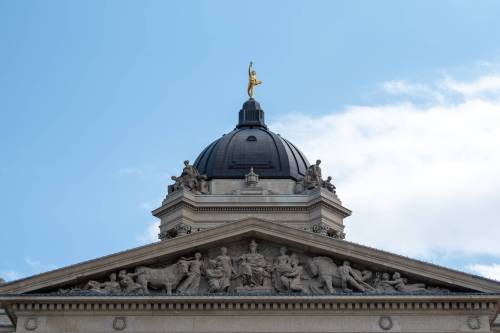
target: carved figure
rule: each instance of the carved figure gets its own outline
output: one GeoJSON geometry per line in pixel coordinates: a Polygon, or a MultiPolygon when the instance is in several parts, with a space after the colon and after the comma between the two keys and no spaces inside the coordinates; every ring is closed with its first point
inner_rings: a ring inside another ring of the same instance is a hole
{"type": "Polygon", "coordinates": [[[292,254],[290,258],[290,265],[291,271],[283,273],[280,278],[282,284],[286,290],[297,291],[304,291],[304,287],[302,281],[303,267],[299,265],[299,260],[297,254],[292,254]]]}
{"type": "Polygon", "coordinates": [[[231,283],[231,279],[234,274],[235,274],[233,266],[231,256],[230,258],[227,254],[227,248],[225,247],[221,247],[220,252],[221,250],[221,254],[216,258],[216,262],[218,267],[222,268],[223,272],[223,276],[221,280],[221,284],[220,289],[226,291],[229,289],[231,283]]]}
{"type": "Polygon", "coordinates": [[[203,263],[201,260],[202,256],[200,252],[196,252],[193,260],[189,260],[187,276],[182,282],[177,289],[178,292],[183,293],[190,292],[194,292],[198,291],[199,286],[201,277],[201,271],[203,263]]]}
{"type": "Polygon", "coordinates": [[[197,169],[192,165],[190,165],[187,159],[184,163],[184,167],[182,172],[179,177],[173,176],[171,178],[175,183],[168,186],[168,192],[171,193],[177,190],[184,188],[197,193],[208,193],[206,179],[206,175],[200,175],[197,169]]]}
{"type": "Polygon", "coordinates": [[[322,172],[320,166],[321,162],[322,161],[318,159],[315,164],[310,166],[309,169],[311,180],[320,183],[322,182],[322,172]]]}
{"type": "Polygon", "coordinates": [[[336,188],[332,181],[332,177],[328,176],[326,180],[322,180],[322,172],[320,166],[322,160],[317,160],[316,163],[308,167],[306,171],[305,177],[296,183],[295,188],[295,193],[299,194],[303,193],[307,190],[311,190],[316,188],[321,187],[326,189],[336,195],[336,188]]]}
{"type": "MultiPolygon", "coordinates": [[[[348,292],[353,291],[347,287],[349,286],[353,287],[360,291],[373,290],[373,287],[364,282],[361,276],[351,268],[349,261],[344,261],[342,267],[341,265],[338,269],[341,279],[341,283],[343,291],[348,292]]],[[[370,274],[371,277],[371,271],[370,274]]]]}
{"type": "Polygon", "coordinates": [[[101,287],[101,283],[100,283],[97,281],[93,280],[89,280],[85,286],[84,285],[83,290],[86,290],[98,293],[102,293],[101,287]]]}
{"type": "Polygon", "coordinates": [[[222,263],[215,260],[209,260],[208,268],[206,270],[206,275],[208,283],[209,288],[209,292],[213,293],[214,292],[218,292],[223,290],[228,287],[225,287],[224,279],[225,275],[224,268],[222,267],[222,263]]]}
{"type": "Polygon", "coordinates": [[[285,274],[293,272],[291,265],[291,260],[287,253],[287,247],[280,247],[280,255],[275,260],[274,266],[272,269],[274,272],[274,284],[275,288],[279,291],[286,289],[282,284],[282,280],[281,277],[285,274]]]}
{"type": "Polygon", "coordinates": [[[168,193],[171,193],[180,189],[183,188],[183,184],[182,179],[181,177],[173,176],[171,176],[171,178],[175,183],[171,185],[168,186],[168,193]]]}
{"type": "Polygon", "coordinates": [[[116,275],[117,274],[113,273],[109,275],[109,281],[108,281],[101,283],[100,282],[91,280],[87,282],[87,284],[83,289],[98,293],[106,294],[111,293],[117,293],[121,292],[121,290],[120,283],[116,281],[117,279],[116,275]]]}
{"type": "Polygon", "coordinates": [[[287,272],[291,271],[290,258],[286,253],[287,253],[287,248],[285,247],[281,247],[280,250],[280,254],[281,255],[276,258],[277,263],[276,266],[276,270],[279,272],[287,272]]]}
{"type": "Polygon", "coordinates": [[[135,273],[139,273],[137,280],[142,286],[145,293],[149,292],[148,286],[158,289],[164,289],[168,295],[171,295],[173,291],[184,277],[188,274],[189,268],[189,261],[182,259],[176,263],[164,268],[151,268],[143,266],[140,266],[135,269],[135,273]]]}
{"type": "Polygon", "coordinates": [[[101,284],[103,289],[106,293],[117,293],[121,291],[120,283],[118,281],[117,283],[117,278],[116,273],[111,273],[109,277],[109,281],[106,281],[101,284]]]}
{"type": "Polygon", "coordinates": [[[332,177],[330,176],[328,176],[326,181],[323,182],[323,187],[324,187],[329,191],[335,194],[336,192],[336,188],[332,182],[332,177]]]}
{"type": "Polygon", "coordinates": [[[88,286],[88,282],[85,287],[81,288],[77,286],[70,287],[69,289],[65,289],[61,288],[57,291],[58,294],[65,295],[70,295],[79,294],[86,291],[86,289],[84,289],[88,286]]]}
{"type": "Polygon", "coordinates": [[[396,290],[392,285],[389,280],[390,277],[388,273],[382,273],[384,274],[377,273],[376,276],[374,283],[374,287],[377,291],[386,292],[395,292],[396,290]]]}
{"type": "Polygon", "coordinates": [[[295,193],[302,193],[307,190],[311,190],[320,186],[324,186],[324,181],[322,180],[321,167],[320,169],[321,160],[318,159],[315,164],[308,167],[305,177],[296,183],[295,189],[295,193]]]}
{"type": "Polygon", "coordinates": [[[83,288],[83,290],[86,290],[97,293],[101,293],[103,294],[105,293],[104,290],[103,290],[100,282],[93,280],[91,280],[87,282],[87,283],[83,288]]]}
{"type": "Polygon", "coordinates": [[[134,278],[144,273],[141,272],[129,273],[128,274],[126,270],[121,270],[118,275],[120,279],[120,284],[123,288],[123,291],[128,293],[147,292],[147,288],[144,288],[142,284],[134,281],[134,278]]]}
{"type": "Polygon", "coordinates": [[[343,273],[340,272],[339,267],[335,264],[331,258],[325,257],[315,257],[309,259],[307,263],[313,277],[319,276],[321,285],[327,288],[328,292],[331,294],[335,293],[335,287],[344,289],[344,286],[349,282],[345,272],[350,275],[353,280],[359,283],[357,285],[363,285],[364,289],[368,289],[372,290],[373,288],[364,282],[372,276],[372,272],[366,270],[361,272],[348,266],[350,269],[343,269],[343,273]],[[344,278],[347,283],[344,284],[344,278]]]}
{"type": "Polygon", "coordinates": [[[327,288],[329,293],[332,294],[336,292],[333,286],[341,286],[341,280],[338,272],[337,265],[333,261],[333,260],[327,257],[315,257],[313,258],[309,258],[307,262],[309,269],[314,277],[319,276],[320,284],[327,288]]]}
{"type": "Polygon", "coordinates": [[[395,272],[392,277],[393,279],[392,281],[388,281],[386,282],[394,286],[394,288],[398,291],[407,292],[411,292],[426,291],[426,287],[425,284],[421,283],[411,284],[407,284],[407,280],[401,277],[400,273],[399,272],[395,272]]]}
{"type": "Polygon", "coordinates": [[[262,254],[257,253],[257,244],[253,239],[249,245],[249,252],[240,256],[239,260],[240,262],[240,273],[242,280],[243,286],[248,286],[252,287],[259,286],[263,286],[266,273],[266,260],[262,254]]]}
{"type": "Polygon", "coordinates": [[[193,189],[198,189],[199,187],[199,182],[198,177],[200,176],[198,171],[194,166],[189,164],[189,160],[185,160],[184,163],[184,167],[181,176],[183,182],[188,188],[193,189]]]}
{"type": "Polygon", "coordinates": [[[253,63],[254,62],[250,62],[248,70],[248,75],[249,75],[247,91],[249,98],[253,98],[254,87],[262,83],[262,81],[257,80],[256,75],[256,71],[252,69],[253,63]]]}

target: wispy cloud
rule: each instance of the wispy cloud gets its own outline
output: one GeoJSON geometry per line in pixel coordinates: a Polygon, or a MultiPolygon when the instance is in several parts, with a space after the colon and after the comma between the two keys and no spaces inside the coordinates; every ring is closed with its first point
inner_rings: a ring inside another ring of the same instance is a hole
{"type": "Polygon", "coordinates": [[[27,257],[26,256],[25,261],[26,263],[30,269],[30,274],[35,274],[44,272],[52,270],[59,268],[55,265],[51,264],[45,264],[37,260],[27,257]]]}
{"type": "Polygon", "coordinates": [[[12,270],[3,270],[1,271],[0,272],[0,278],[2,278],[6,280],[8,282],[22,278],[26,275],[18,271],[12,270]]]}
{"type": "Polygon", "coordinates": [[[415,103],[424,102],[438,104],[447,104],[462,102],[465,100],[477,98],[486,99],[498,99],[500,92],[500,75],[497,71],[492,69],[492,72],[477,76],[468,81],[458,80],[446,75],[442,78],[433,82],[426,84],[410,82],[406,80],[393,80],[385,82],[381,84],[381,89],[383,93],[393,96],[403,97],[407,100],[415,103]]]}
{"type": "Polygon", "coordinates": [[[24,260],[25,270],[24,268],[22,272],[16,269],[12,269],[0,270],[0,277],[5,279],[6,281],[10,281],[20,279],[24,277],[41,273],[59,268],[55,265],[49,264],[45,264],[37,260],[27,257],[24,260]]]}
{"type": "Polygon", "coordinates": [[[488,278],[493,279],[500,281],[500,264],[493,264],[489,265],[481,264],[472,264],[474,265],[469,265],[467,268],[473,272],[488,278]]]}
{"type": "Polygon", "coordinates": [[[137,240],[139,244],[146,244],[154,242],[159,241],[158,237],[160,221],[155,221],[149,223],[147,228],[141,233],[137,236],[137,240]]]}
{"type": "Polygon", "coordinates": [[[467,82],[458,81],[448,77],[441,82],[442,89],[448,89],[452,91],[456,92],[466,97],[473,97],[484,96],[490,94],[500,94],[500,75],[494,74],[487,75],[483,76],[471,81],[467,82]]]}
{"type": "Polygon", "coordinates": [[[394,80],[385,82],[381,85],[383,92],[392,95],[400,95],[412,98],[413,99],[417,98],[422,99],[433,102],[443,103],[445,100],[445,94],[438,90],[433,87],[427,85],[409,82],[405,80],[394,80]]]}
{"type": "Polygon", "coordinates": [[[500,139],[500,76],[490,73],[465,82],[445,77],[427,85],[401,81],[393,81],[381,84],[389,95],[386,105],[353,106],[319,117],[291,114],[272,124],[272,128],[293,141],[313,160],[323,158],[324,174],[334,175],[339,194],[346,206],[353,209],[354,215],[345,220],[348,239],[358,242],[412,256],[431,258],[434,253],[465,253],[500,257],[498,242],[500,227],[498,219],[500,196],[500,156],[498,152],[500,139]],[[427,98],[428,104],[415,103],[414,98],[427,98]],[[404,95],[402,100],[400,95],[391,103],[392,94],[404,95]]]}

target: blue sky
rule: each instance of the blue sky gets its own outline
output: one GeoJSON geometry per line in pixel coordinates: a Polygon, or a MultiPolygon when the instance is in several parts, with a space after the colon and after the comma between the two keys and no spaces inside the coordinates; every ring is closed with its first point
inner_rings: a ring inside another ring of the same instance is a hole
{"type": "MultiPolygon", "coordinates": [[[[428,170],[431,181],[435,176],[441,189],[451,189],[458,182],[465,193],[471,190],[466,174],[490,174],[477,165],[498,165],[491,139],[497,137],[499,129],[483,127],[498,119],[500,90],[497,85],[500,49],[499,1],[198,1],[188,2],[144,1],[0,1],[0,208],[2,212],[0,239],[0,275],[11,279],[127,249],[151,240],[152,217],[149,211],[159,205],[172,175],[178,173],[184,159],[194,160],[205,145],[234,127],[239,109],[245,98],[247,64],[252,59],[263,84],[256,89],[256,98],[261,102],[269,122],[299,145],[313,161],[318,157],[331,162],[325,166],[338,182],[339,194],[355,213],[348,221],[348,238],[468,271],[473,264],[500,268],[500,248],[491,237],[480,240],[485,247],[428,246],[419,250],[419,244],[429,238],[415,233],[415,247],[406,252],[404,248],[377,240],[377,235],[362,233],[369,221],[361,219],[376,206],[381,228],[405,233],[386,220],[405,226],[438,213],[439,223],[474,228],[475,218],[491,227],[497,221],[500,184],[496,181],[481,181],[492,185],[466,202],[426,183],[426,189],[433,193],[431,202],[420,201],[420,206],[407,204],[421,198],[419,188],[385,180],[383,187],[393,194],[405,188],[414,195],[396,207],[379,208],[394,198],[378,203],[376,193],[368,200],[357,195],[366,191],[352,179],[362,179],[363,171],[346,150],[368,149],[366,144],[386,140],[379,136],[361,145],[358,137],[346,136],[343,131],[372,118],[364,131],[380,133],[388,123],[408,114],[393,126],[422,114],[441,129],[449,125],[449,133],[468,135],[467,118],[457,125],[453,113],[470,114],[470,107],[493,111],[478,116],[477,133],[493,133],[489,136],[474,135],[472,153],[456,163],[452,143],[433,154],[451,158],[428,170]],[[320,128],[326,147],[320,152],[316,152],[308,129],[320,128]],[[447,184],[435,169],[451,162],[457,175],[447,184]],[[469,163],[473,157],[484,158],[484,163],[469,163]],[[451,214],[440,214],[446,206],[451,214]],[[428,216],[418,215],[426,208],[428,216]],[[316,127],[320,122],[331,127],[316,127]],[[474,208],[480,202],[487,206],[474,208]]],[[[409,146],[426,151],[440,135],[426,134],[423,142],[416,129],[404,127],[409,146]],[[428,145],[423,147],[412,144],[417,140],[428,145]]],[[[360,164],[365,168],[391,161],[400,148],[391,147],[392,155],[379,154],[375,164],[360,164]]]]}

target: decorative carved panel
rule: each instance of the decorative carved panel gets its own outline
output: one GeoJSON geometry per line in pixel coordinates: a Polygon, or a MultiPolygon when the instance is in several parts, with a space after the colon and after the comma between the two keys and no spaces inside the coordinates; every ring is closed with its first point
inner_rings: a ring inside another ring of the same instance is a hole
{"type": "Polygon", "coordinates": [[[56,291],[62,294],[194,294],[308,294],[313,295],[347,293],[420,293],[439,292],[444,293],[449,291],[440,287],[427,285],[421,281],[414,281],[399,272],[375,269],[337,258],[320,255],[260,240],[248,239],[229,243],[223,246],[200,250],[194,249],[191,255],[179,257],[167,262],[154,266],[139,266],[127,270],[123,269],[112,273],[106,278],[87,281],[85,283],[56,291]]]}

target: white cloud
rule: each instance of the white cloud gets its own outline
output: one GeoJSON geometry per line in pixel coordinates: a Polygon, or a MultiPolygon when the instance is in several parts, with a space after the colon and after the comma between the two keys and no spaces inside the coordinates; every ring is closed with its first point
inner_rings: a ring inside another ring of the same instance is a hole
{"type": "Polygon", "coordinates": [[[483,264],[476,264],[472,265],[469,265],[467,268],[473,272],[488,278],[493,279],[500,281],[500,264],[485,265],[483,264]]]}
{"type": "Polygon", "coordinates": [[[158,237],[160,221],[153,221],[155,222],[150,222],[148,227],[147,228],[147,229],[137,236],[137,240],[139,244],[146,244],[154,242],[159,241],[158,237]]]}
{"type": "Polygon", "coordinates": [[[0,277],[5,279],[6,281],[10,281],[17,280],[23,278],[27,276],[33,275],[49,271],[58,268],[57,266],[50,264],[44,264],[37,260],[27,257],[23,260],[27,268],[24,273],[16,270],[0,270],[0,277]]]}
{"type": "Polygon", "coordinates": [[[411,83],[407,81],[403,80],[393,80],[382,83],[382,89],[385,93],[393,95],[399,95],[410,96],[413,98],[422,98],[429,99],[432,101],[442,103],[440,102],[444,102],[445,96],[443,93],[427,85],[411,83]]]}
{"type": "Polygon", "coordinates": [[[3,270],[1,271],[0,272],[0,278],[6,279],[4,280],[8,282],[20,279],[24,277],[26,275],[22,273],[14,270],[3,270]]]}
{"type": "Polygon", "coordinates": [[[455,80],[451,78],[447,78],[440,83],[444,89],[448,89],[469,97],[478,96],[485,94],[491,93],[496,94],[500,93],[500,75],[491,74],[489,75],[482,76],[470,82],[462,82],[455,80]]]}
{"type": "Polygon", "coordinates": [[[400,81],[392,81],[382,85],[387,92],[408,95],[407,100],[375,106],[349,106],[338,112],[319,117],[291,114],[272,124],[272,128],[298,145],[311,160],[323,159],[324,175],[333,175],[339,194],[346,206],[353,209],[353,216],[345,220],[348,240],[412,256],[431,258],[435,253],[484,255],[500,256],[498,215],[500,208],[500,91],[497,87],[500,77],[492,74],[467,82],[460,82],[449,78],[437,81],[427,86],[400,81]],[[416,95],[421,98],[427,91],[433,103],[422,107],[410,101],[416,95]],[[460,98],[451,98],[458,93],[460,98]]]}
{"type": "MultiPolygon", "coordinates": [[[[160,221],[149,222],[146,229],[139,233],[136,237],[139,244],[145,244],[158,241],[158,237],[160,221]]],[[[161,194],[157,196],[155,200],[148,201],[144,201],[139,204],[141,208],[149,214],[156,208],[158,208],[165,197],[165,193],[161,193],[161,194]]]]}
{"type": "Polygon", "coordinates": [[[25,262],[28,266],[30,268],[31,274],[36,274],[56,269],[57,267],[56,265],[48,264],[41,263],[40,261],[32,259],[33,258],[25,257],[25,262]]]}

